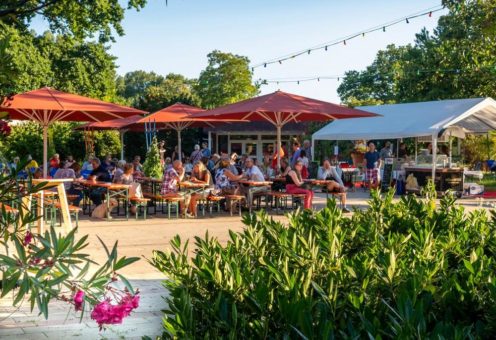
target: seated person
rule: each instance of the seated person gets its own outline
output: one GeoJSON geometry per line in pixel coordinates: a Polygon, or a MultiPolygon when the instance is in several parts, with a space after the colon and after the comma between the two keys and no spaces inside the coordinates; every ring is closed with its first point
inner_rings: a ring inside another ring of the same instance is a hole
{"type": "Polygon", "coordinates": [[[302,161],[298,160],[295,163],[294,170],[290,170],[286,176],[286,192],[290,194],[305,194],[304,203],[304,209],[311,209],[314,195],[313,191],[309,189],[304,188],[305,184],[303,181],[302,175],[301,173],[304,165],[302,161]]]}
{"type": "MultiPolygon", "coordinates": [[[[265,180],[264,176],[261,170],[254,164],[254,160],[251,158],[247,158],[245,161],[245,167],[246,171],[243,176],[249,181],[260,182],[264,182],[265,180]]],[[[253,202],[253,197],[255,193],[265,192],[269,190],[269,186],[242,186],[243,191],[247,199],[247,204],[251,211],[251,209],[253,202]]]]}
{"type": "MultiPolygon", "coordinates": [[[[121,183],[121,177],[123,176],[124,172],[124,168],[126,164],[126,161],[122,160],[121,160],[117,162],[116,167],[114,173],[113,182],[116,183],[121,183]]],[[[132,166],[132,168],[134,173],[134,169],[132,166]]],[[[132,165],[131,163],[131,167],[132,165]]]]}
{"type": "MultiPolygon", "coordinates": [[[[196,183],[205,183],[210,185],[208,186],[213,186],[212,175],[211,177],[210,171],[208,171],[205,165],[202,161],[197,161],[193,167],[191,174],[190,181],[196,183]]],[[[193,216],[196,216],[197,208],[197,201],[200,199],[204,199],[208,196],[205,189],[204,191],[200,193],[196,192],[192,192],[189,206],[189,210],[193,216]]]]}
{"type": "Polygon", "coordinates": [[[280,175],[277,176],[272,185],[272,190],[275,191],[281,191],[285,189],[286,179],[287,174],[292,170],[289,164],[289,160],[288,158],[284,158],[280,160],[280,166],[281,164],[280,171],[280,175]]]}
{"type": "Polygon", "coordinates": [[[141,157],[138,155],[136,156],[135,156],[133,161],[134,169],[135,172],[143,173],[143,166],[140,161],[141,161],[141,157]]]}
{"type": "Polygon", "coordinates": [[[403,142],[401,142],[399,147],[398,156],[400,158],[408,158],[408,152],[406,148],[406,144],[403,142]]]}
{"type": "Polygon", "coordinates": [[[181,196],[185,199],[180,201],[180,206],[182,213],[183,217],[193,217],[186,211],[185,207],[189,206],[190,196],[189,194],[179,195],[179,183],[184,179],[185,175],[185,170],[181,161],[177,160],[172,162],[172,166],[165,170],[162,184],[161,189],[161,195],[165,197],[177,197],[181,196]]]}
{"type": "MultiPolygon", "coordinates": [[[[59,169],[55,173],[53,177],[55,179],[77,179],[76,174],[74,170],[70,166],[71,164],[67,162],[62,162],[59,169]]],[[[78,206],[83,197],[83,194],[81,190],[74,187],[73,182],[64,182],[64,186],[67,194],[73,195],[77,195],[79,197],[73,201],[74,206],[78,206]]]]}
{"type": "MultiPolygon", "coordinates": [[[[222,195],[235,195],[239,194],[239,186],[235,182],[241,179],[243,175],[238,175],[233,173],[231,169],[231,163],[230,159],[224,159],[219,162],[218,167],[215,174],[215,193],[222,195]]],[[[231,202],[230,202],[227,198],[226,202],[229,207],[231,202]]]]}
{"type": "Polygon", "coordinates": [[[129,163],[125,163],[125,161],[118,161],[120,162],[124,162],[123,169],[121,170],[122,172],[123,173],[118,176],[120,177],[114,176],[114,183],[119,184],[131,185],[134,181],[133,175],[134,169],[134,168],[133,164],[129,163]]]}
{"type": "Polygon", "coordinates": [[[27,162],[28,162],[25,168],[28,172],[34,173],[39,167],[38,163],[33,159],[31,155],[28,155],[27,158],[27,162]]]}
{"type": "MultiPolygon", "coordinates": [[[[88,178],[91,181],[111,182],[110,174],[101,164],[100,160],[95,157],[91,159],[92,170],[88,178]]],[[[90,194],[90,198],[94,204],[98,206],[103,202],[102,197],[106,192],[106,188],[100,187],[96,187],[91,189],[90,194]]]]}
{"type": "Polygon", "coordinates": [[[322,180],[330,180],[331,182],[327,184],[326,188],[328,192],[335,193],[339,193],[344,212],[350,212],[346,207],[346,190],[341,178],[336,171],[335,167],[331,166],[329,159],[325,159],[322,164],[318,171],[317,179],[322,180]]]}

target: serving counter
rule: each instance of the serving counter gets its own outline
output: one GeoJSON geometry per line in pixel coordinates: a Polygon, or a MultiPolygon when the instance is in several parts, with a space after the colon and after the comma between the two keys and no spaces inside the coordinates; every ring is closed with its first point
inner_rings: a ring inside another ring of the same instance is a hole
{"type": "MultiPolygon", "coordinates": [[[[443,194],[448,190],[454,191],[457,195],[461,196],[463,192],[464,168],[444,168],[436,168],[434,181],[436,190],[439,194],[443,194]]],[[[421,188],[426,186],[428,180],[432,178],[432,168],[429,167],[408,166],[410,167],[405,167],[405,179],[411,174],[416,178],[420,189],[406,189],[407,192],[418,193],[421,188]]]]}

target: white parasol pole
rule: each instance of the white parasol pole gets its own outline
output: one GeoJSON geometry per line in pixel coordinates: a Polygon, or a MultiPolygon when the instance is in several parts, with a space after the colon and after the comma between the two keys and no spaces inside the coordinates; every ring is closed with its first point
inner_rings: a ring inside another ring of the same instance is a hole
{"type": "Polygon", "coordinates": [[[48,126],[47,124],[43,124],[43,177],[47,179],[48,173],[48,166],[47,161],[48,163],[48,126]]]}
{"type": "Polygon", "coordinates": [[[182,161],[182,157],[181,140],[181,129],[177,129],[178,141],[178,151],[179,155],[178,156],[180,161],[182,161]]]}
{"type": "Polygon", "coordinates": [[[123,130],[119,131],[120,133],[121,149],[121,155],[120,159],[123,160],[124,160],[124,135],[125,131],[123,130]]]}
{"type": "Polygon", "coordinates": [[[277,132],[277,151],[276,149],[277,155],[277,170],[275,171],[280,171],[281,165],[281,155],[280,151],[282,147],[281,134],[282,125],[278,123],[276,126],[277,132]]]}

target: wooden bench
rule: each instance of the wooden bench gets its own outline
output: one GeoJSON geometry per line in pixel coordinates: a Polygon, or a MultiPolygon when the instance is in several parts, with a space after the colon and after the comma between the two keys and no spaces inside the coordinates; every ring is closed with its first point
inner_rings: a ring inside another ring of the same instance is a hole
{"type": "Polygon", "coordinates": [[[241,217],[242,207],[242,203],[246,200],[245,196],[241,195],[225,195],[225,199],[227,200],[227,204],[229,205],[230,215],[233,216],[233,209],[235,205],[238,205],[239,211],[239,216],[241,217]]]}
{"type": "Polygon", "coordinates": [[[148,203],[152,200],[148,198],[132,197],[129,200],[136,206],[136,210],[135,215],[136,221],[138,218],[140,209],[143,208],[143,216],[146,221],[146,217],[148,208],[148,203]]]}
{"type": "MultiPolygon", "coordinates": [[[[79,215],[82,209],[78,206],[70,205],[68,206],[69,212],[70,214],[74,216],[76,224],[76,228],[78,227],[79,215]]],[[[54,206],[57,211],[61,209],[61,204],[59,203],[55,203],[54,206]]],[[[60,215],[59,223],[60,227],[62,224],[62,218],[60,215]]]]}

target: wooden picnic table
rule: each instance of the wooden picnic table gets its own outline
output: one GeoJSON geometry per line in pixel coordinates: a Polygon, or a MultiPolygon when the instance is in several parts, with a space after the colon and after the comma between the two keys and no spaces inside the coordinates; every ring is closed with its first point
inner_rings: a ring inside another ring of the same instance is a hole
{"type": "Polygon", "coordinates": [[[257,181],[243,180],[239,180],[238,183],[249,186],[256,186],[254,187],[261,186],[269,186],[273,184],[273,182],[271,181],[257,181]]]}
{"type": "Polygon", "coordinates": [[[64,183],[73,182],[73,179],[32,179],[32,184],[37,185],[44,184],[36,192],[26,196],[23,199],[23,207],[24,213],[30,212],[34,193],[37,200],[37,213],[39,217],[37,222],[38,234],[44,234],[44,218],[43,213],[45,190],[49,189],[56,188],[59,197],[61,214],[62,216],[62,225],[67,233],[72,229],[72,225],[66,193],[64,183]]]}
{"type": "Polygon", "coordinates": [[[77,183],[89,188],[93,188],[98,187],[106,189],[106,199],[107,209],[109,212],[107,216],[107,220],[110,220],[110,199],[114,197],[124,195],[126,199],[125,211],[126,213],[126,219],[130,218],[129,217],[129,191],[130,185],[112,183],[110,182],[106,182],[87,180],[78,180],[77,183]]]}

